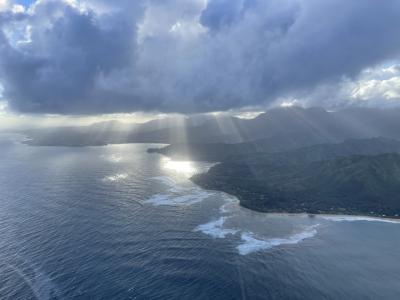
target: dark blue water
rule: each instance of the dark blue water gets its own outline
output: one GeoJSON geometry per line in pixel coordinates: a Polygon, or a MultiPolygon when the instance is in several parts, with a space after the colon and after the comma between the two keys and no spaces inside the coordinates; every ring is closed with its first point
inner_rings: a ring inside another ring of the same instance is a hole
{"type": "Polygon", "coordinates": [[[204,170],[206,165],[190,163],[175,163],[145,151],[150,145],[119,145],[103,147],[73,148],[29,147],[3,137],[0,143],[0,299],[398,299],[400,294],[400,224],[363,219],[273,215],[257,213],[238,207],[236,199],[221,193],[204,191],[190,183],[187,178],[192,174],[204,170]]]}

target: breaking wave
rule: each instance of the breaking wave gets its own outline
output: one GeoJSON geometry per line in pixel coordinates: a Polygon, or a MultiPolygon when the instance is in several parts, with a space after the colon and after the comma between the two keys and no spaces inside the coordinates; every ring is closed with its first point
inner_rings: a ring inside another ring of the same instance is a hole
{"type": "Polygon", "coordinates": [[[321,218],[329,221],[338,222],[358,222],[362,221],[369,222],[379,222],[396,224],[400,224],[400,220],[388,219],[379,218],[375,217],[357,216],[333,216],[323,215],[319,217],[321,218]]]}
{"type": "Polygon", "coordinates": [[[206,199],[212,195],[212,193],[197,187],[191,187],[182,186],[178,185],[174,179],[170,177],[166,176],[152,177],[151,179],[158,181],[169,187],[166,192],[154,195],[148,199],[143,202],[157,206],[168,206],[191,205],[202,201],[206,199]]]}
{"type": "Polygon", "coordinates": [[[224,222],[225,224],[226,217],[222,217],[218,219],[205,224],[200,225],[195,228],[194,231],[200,231],[214,238],[224,238],[228,235],[232,235],[237,234],[238,230],[223,228],[224,222]]]}
{"type": "Polygon", "coordinates": [[[197,191],[189,194],[183,195],[160,194],[157,194],[153,196],[145,201],[143,202],[147,203],[152,204],[156,206],[160,206],[183,205],[191,205],[202,201],[209,197],[210,195],[209,193],[201,191],[197,191]]]}
{"type": "MultiPolygon", "coordinates": [[[[184,182],[177,183],[173,178],[165,176],[149,178],[166,186],[166,191],[152,196],[144,202],[156,206],[176,206],[191,205],[202,201],[214,195],[218,195],[222,202],[218,210],[219,216],[215,219],[195,227],[193,231],[202,233],[214,238],[224,239],[225,238],[231,238],[238,240],[239,244],[236,248],[240,255],[245,255],[255,252],[270,249],[282,245],[290,245],[299,243],[307,239],[314,237],[317,233],[316,227],[320,224],[315,224],[311,226],[297,225],[297,228],[302,228],[300,232],[286,237],[284,232],[275,233],[279,236],[284,236],[281,238],[267,238],[260,230],[249,224],[254,224],[254,212],[246,210],[240,207],[238,199],[222,192],[211,192],[184,182]]],[[[272,216],[265,214],[259,214],[256,217],[261,227],[273,225],[267,223],[276,221],[272,216]]],[[[292,230],[286,232],[293,232],[293,227],[292,230]]]]}
{"type": "Polygon", "coordinates": [[[276,238],[266,239],[256,238],[254,234],[250,232],[244,232],[241,236],[241,240],[245,242],[236,247],[241,255],[245,255],[262,250],[270,249],[278,246],[285,245],[292,245],[297,244],[307,239],[314,237],[317,233],[316,227],[320,224],[316,224],[307,228],[303,231],[292,235],[286,238],[276,238]]]}

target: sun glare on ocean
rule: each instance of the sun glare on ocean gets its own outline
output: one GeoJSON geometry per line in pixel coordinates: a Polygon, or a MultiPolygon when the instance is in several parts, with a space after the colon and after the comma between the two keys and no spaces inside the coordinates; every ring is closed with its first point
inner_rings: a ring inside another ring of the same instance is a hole
{"type": "Polygon", "coordinates": [[[173,171],[177,173],[182,175],[189,176],[193,175],[196,171],[196,169],[191,161],[175,161],[168,158],[164,158],[162,164],[163,162],[163,168],[167,169],[168,170],[173,171]]]}

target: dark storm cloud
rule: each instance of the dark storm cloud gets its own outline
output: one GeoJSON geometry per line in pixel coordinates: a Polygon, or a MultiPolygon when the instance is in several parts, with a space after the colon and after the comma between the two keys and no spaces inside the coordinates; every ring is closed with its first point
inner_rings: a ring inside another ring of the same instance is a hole
{"type": "Polygon", "coordinates": [[[205,26],[212,30],[219,30],[224,27],[232,25],[232,23],[240,21],[240,18],[242,18],[247,10],[251,7],[251,5],[256,3],[256,0],[214,0],[209,2],[206,8],[201,14],[200,22],[205,26]]]}
{"type": "Polygon", "coordinates": [[[174,0],[122,1],[114,2],[99,0],[78,1],[73,4],[61,1],[42,0],[26,12],[0,12],[0,82],[4,89],[3,96],[15,110],[25,112],[74,114],[79,113],[102,113],[138,111],[189,112],[215,111],[269,103],[280,97],[292,97],[324,84],[340,81],[343,76],[352,78],[364,69],[389,59],[398,57],[400,50],[400,0],[360,0],[356,1],[334,0],[208,0],[174,0]]]}

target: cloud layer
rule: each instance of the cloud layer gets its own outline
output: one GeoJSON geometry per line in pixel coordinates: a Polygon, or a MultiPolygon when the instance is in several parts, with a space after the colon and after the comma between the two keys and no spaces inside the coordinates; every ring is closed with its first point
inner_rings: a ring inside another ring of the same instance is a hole
{"type": "MultiPolygon", "coordinates": [[[[90,114],[141,111],[180,112],[205,112],[264,105],[282,98],[304,96],[326,86],[333,87],[365,75],[365,70],[390,59],[398,59],[400,52],[400,0],[359,0],[355,1],[337,0],[146,0],[131,1],[81,0],[39,0],[28,9],[13,5],[10,1],[0,0],[0,83],[3,89],[3,97],[9,102],[9,106],[17,111],[33,113],[90,114]]],[[[377,83],[370,89],[381,88],[386,90],[373,98],[378,98],[399,83],[386,79],[385,86],[377,83]]],[[[363,89],[357,97],[362,97],[363,89]]]]}

